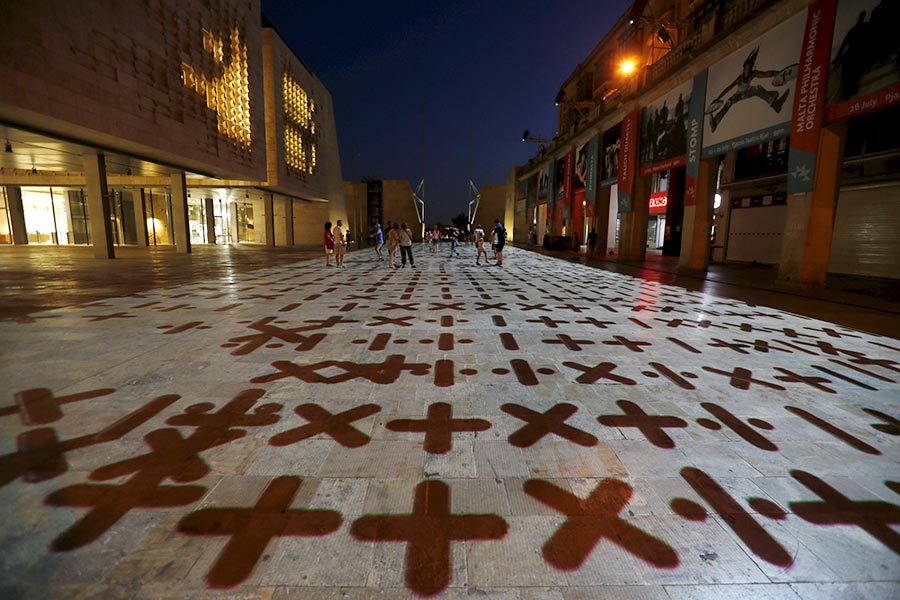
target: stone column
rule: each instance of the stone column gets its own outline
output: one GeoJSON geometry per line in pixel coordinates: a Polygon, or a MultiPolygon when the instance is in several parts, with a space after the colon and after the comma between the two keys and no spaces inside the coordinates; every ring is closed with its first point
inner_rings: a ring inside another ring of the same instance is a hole
{"type": "Polygon", "coordinates": [[[212,198],[208,198],[204,200],[204,208],[207,236],[207,243],[215,245],[216,241],[215,223],[214,206],[214,202],[212,198]]]}
{"type": "Polygon", "coordinates": [[[595,251],[598,256],[605,256],[607,247],[609,242],[608,234],[610,215],[610,194],[608,188],[602,188],[597,190],[597,198],[595,202],[595,214],[592,223],[598,235],[598,239],[595,251]]]}
{"type": "Polygon", "coordinates": [[[286,239],[285,244],[288,246],[293,246],[294,244],[293,205],[293,200],[289,197],[284,197],[285,223],[285,227],[286,239]]]}
{"type": "Polygon", "coordinates": [[[847,127],[845,121],[832,127],[821,128],[813,192],[788,196],[788,205],[778,275],[780,281],[797,283],[812,287],[824,287],[830,255],[836,209],[839,195],[847,127]]]}
{"type": "Polygon", "coordinates": [[[95,258],[115,258],[110,217],[110,211],[105,164],[105,159],[102,154],[90,153],[83,156],[86,181],[87,200],[89,215],[89,222],[93,251],[95,258]]]}
{"type": "Polygon", "coordinates": [[[172,206],[173,225],[176,250],[177,253],[191,253],[191,246],[188,219],[188,207],[187,200],[186,181],[184,171],[171,174],[172,206]]]}
{"type": "Polygon", "coordinates": [[[644,261],[646,257],[647,232],[649,215],[650,176],[635,177],[635,182],[632,203],[632,211],[628,213],[622,213],[620,219],[620,236],[619,255],[622,260],[633,261],[644,261]]]}
{"type": "Polygon", "coordinates": [[[10,219],[11,231],[13,243],[19,245],[27,245],[28,241],[21,190],[20,186],[6,186],[7,208],[10,219]]]}
{"type": "Polygon", "coordinates": [[[272,193],[264,193],[264,213],[265,225],[266,245],[273,248],[275,245],[274,204],[274,198],[272,193]]]}
{"type": "Polygon", "coordinates": [[[683,226],[679,264],[679,271],[706,271],[709,261],[709,240],[712,223],[712,210],[716,188],[716,180],[718,168],[718,157],[699,161],[696,196],[696,204],[684,206],[683,226]]]}

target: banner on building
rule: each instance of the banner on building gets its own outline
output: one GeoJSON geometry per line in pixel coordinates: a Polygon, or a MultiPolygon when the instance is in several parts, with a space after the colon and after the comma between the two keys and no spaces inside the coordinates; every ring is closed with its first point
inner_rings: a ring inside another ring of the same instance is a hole
{"type": "Polygon", "coordinates": [[[635,110],[623,119],[621,127],[621,147],[619,152],[618,175],[618,191],[617,196],[619,213],[627,213],[633,210],[632,196],[634,192],[635,172],[637,160],[637,129],[639,117],[639,111],[635,110]]]}
{"type": "Polygon", "coordinates": [[[801,11],[770,30],[760,37],[708,68],[702,157],[706,158],[789,136],[795,84],[805,23],[806,11],[801,11]]]}
{"type": "Polygon", "coordinates": [[[567,178],[566,159],[565,157],[555,161],[554,172],[554,181],[555,201],[553,215],[554,233],[558,235],[562,233],[562,229],[566,220],[570,218],[570,204],[566,203],[567,195],[567,188],[570,188],[570,184],[567,185],[567,178]]]}
{"type": "Polygon", "coordinates": [[[689,110],[686,147],[686,161],[684,205],[695,205],[697,201],[697,184],[703,138],[704,111],[708,72],[704,70],[694,77],[692,85],[692,97],[693,101],[689,110]]]}
{"type": "Polygon", "coordinates": [[[547,203],[546,216],[547,230],[552,233],[552,226],[554,222],[554,216],[556,205],[555,172],[555,162],[551,159],[545,168],[547,176],[547,203]]]}
{"type": "Polygon", "coordinates": [[[586,208],[585,217],[593,217],[595,213],[597,196],[598,172],[598,157],[600,140],[598,134],[589,141],[588,145],[586,161],[587,163],[584,183],[586,208]]]}
{"type": "Polygon", "coordinates": [[[621,130],[621,124],[617,124],[616,126],[609,130],[603,132],[602,139],[603,158],[602,159],[600,177],[600,187],[605,188],[610,187],[617,183],[618,175],[619,154],[621,130]]]}
{"type": "Polygon", "coordinates": [[[550,179],[549,175],[550,171],[549,166],[544,166],[538,171],[537,196],[537,204],[546,204],[550,197],[550,179]]]}
{"type": "Polygon", "coordinates": [[[531,225],[534,217],[534,210],[537,204],[538,180],[538,175],[536,174],[528,178],[526,182],[527,183],[526,192],[526,211],[528,215],[528,224],[531,225]]]}
{"type": "Polygon", "coordinates": [[[820,129],[823,121],[824,100],[831,47],[831,33],[834,25],[835,9],[835,0],[817,0],[808,10],[806,26],[802,46],[802,52],[799,65],[795,95],[788,164],[787,193],[792,194],[811,192],[814,186],[814,176],[820,129]]]}
{"type": "Polygon", "coordinates": [[[900,52],[897,47],[897,24],[900,17],[900,4],[895,0],[838,0],[834,24],[830,57],[831,68],[828,76],[825,121],[830,123],[900,104],[900,52]]]}
{"type": "Polygon", "coordinates": [[[525,214],[527,210],[527,204],[528,180],[522,180],[517,182],[516,187],[516,191],[514,213],[517,217],[521,214],[525,214]]]}
{"type": "Polygon", "coordinates": [[[676,168],[685,165],[685,158],[688,115],[690,110],[692,94],[691,82],[686,82],[642,109],[642,115],[640,131],[640,169],[639,174],[643,176],[676,168]]]}

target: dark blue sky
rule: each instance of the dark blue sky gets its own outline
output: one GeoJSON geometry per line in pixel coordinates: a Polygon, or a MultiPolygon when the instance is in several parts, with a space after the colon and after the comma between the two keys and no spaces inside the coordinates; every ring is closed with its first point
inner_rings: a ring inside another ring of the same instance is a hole
{"type": "Polygon", "coordinates": [[[470,130],[472,177],[479,189],[489,183],[504,183],[509,169],[530,159],[538,147],[521,142],[521,132],[528,128],[534,136],[552,137],[556,132],[556,110],[553,101],[559,86],[602,38],[631,3],[627,0],[489,1],[307,2],[284,0],[262,0],[263,9],[289,43],[332,94],[344,180],[356,180],[368,176],[409,180],[414,189],[422,177],[423,129],[425,142],[426,221],[448,223],[451,217],[466,210],[470,157],[470,130]]]}

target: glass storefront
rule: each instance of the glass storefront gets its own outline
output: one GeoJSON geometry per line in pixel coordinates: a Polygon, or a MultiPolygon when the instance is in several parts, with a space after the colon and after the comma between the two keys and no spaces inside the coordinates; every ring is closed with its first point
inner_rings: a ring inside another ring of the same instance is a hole
{"type": "Polygon", "coordinates": [[[188,223],[189,227],[191,244],[208,244],[205,199],[188,198],[188,223]]]}
{"type": "Polygon", "coordinates": [[[171,196],[167,190],[147,189],[145,193],[145,210],[147,225],[148,241],[150,245],[174,245],[174,229],[172,221],[171,196]]]}
{"type": "MultiPolygon", "coordinates": [[[[87,245],[91,243],[89,209],[85,190],[81,188],[68,188],[49,186],[26,186],[20,188],[28,243],[38,245],[87,245]]],[[[110,225],[114,246],[136,245],[143,236],[141,229],[145,220],[148,245],[175,245],[171,192],[166,188],[110,188],[108,197],[110,225]]],[[[213,224],[215,244],[225,245],[235,243],[265,243],[265,228],[255,222],[263,215],[263,202],[253,198],[237,201],[220,198],[215,190],[196,188],[188,199],[188,224],[191,244],[208,244],[210,239],[209,227],[213,224]],[[203,197],[212,191],[213,198],[203,197]]],[[[0,244],[12,244],[10,213],[5,188],[0,185],[0,244]]]]}
{"type": "Polygon", "coordinates": [[[251,203],[239,202],[235,202],[234,207],[236,211],[237,221],[237,242],[256,242],[256,234],[254,220],[254,208],[251,203]]]}
{"type": "Polygon", "coordinates": [[[22,203],[28,243],[39,245],[73,245],[90,243],[87,203],[82,190],[50,187],[21,187],[22,203]]]}

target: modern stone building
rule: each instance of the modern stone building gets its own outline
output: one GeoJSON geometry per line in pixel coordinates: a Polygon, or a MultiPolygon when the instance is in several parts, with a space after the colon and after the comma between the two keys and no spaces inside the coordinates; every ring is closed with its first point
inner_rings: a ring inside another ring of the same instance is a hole
{"type": "Polygon", "coordinates": [[[319,245],[322,222],[346,217],[331,95],[261,12],[259,1],[174,2],[49,1],[39,4],[13,0],[0,4],[0,20],[7,26],[0,42],[0,133],[5,148],[0,157],[0,244],[92,244],[96,257],[114,257],[116,245],[175,245],[179,252],[189,252],[192,244],[254,243],[272,245],[319,245]]]}
{"type": "Polygon", "coordinates": [[[372,240],[367,237],[373,233],[376,222],[380,223],[385,232],[388,223],[407,223],[412,232],[415,241],[421,241],[425,225],[422,218],[423,205],[417,201],[409,182],[405,180],[392,180],[372,178],[362,182],[344,182],[344,194],[346,201],[350,232],[361,248],[372,244],[372,240]]]}
{"type": "Polygon", "coordinates": [[[649,251],[678,257],[683,270],[704,270],[712,260],[777,265],[779,280],[821,287],[828,273],[895,279],[900,277],[900,138],[895,134],[900,115],[900,73],[896,35],[888,30],[896,20],[899,3],[873,0],[638,0],[557,90],[558,136],[515,174],[516,219],[537,228],[538,236],[583,237],[596,227],[600,246],[628,260],[643,260],[649,251]]]}

